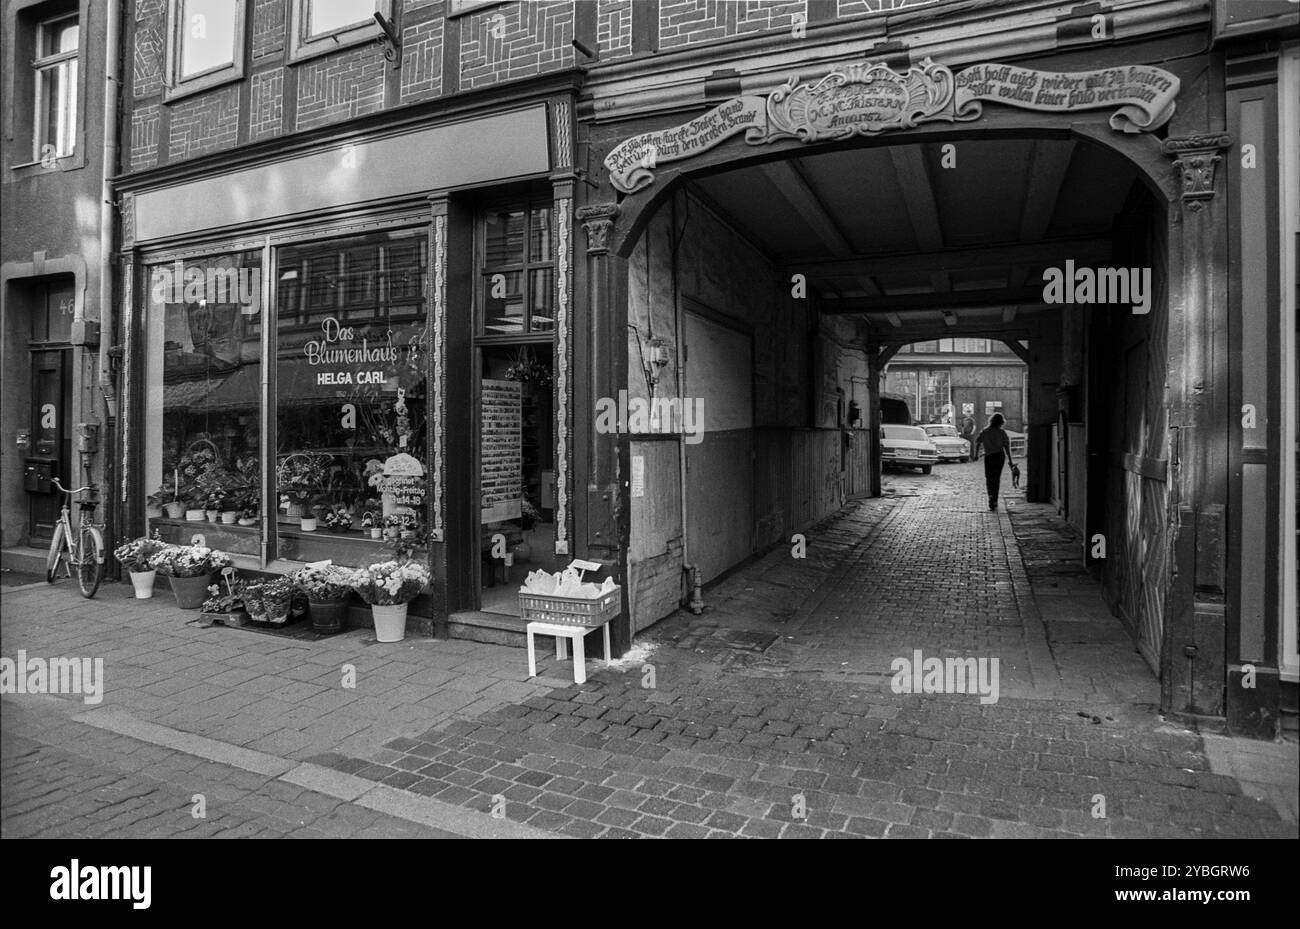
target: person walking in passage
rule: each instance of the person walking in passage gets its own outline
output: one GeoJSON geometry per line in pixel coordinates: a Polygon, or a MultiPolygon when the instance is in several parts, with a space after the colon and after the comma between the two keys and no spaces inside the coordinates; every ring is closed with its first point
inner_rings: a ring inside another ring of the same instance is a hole
{"type": "Polygon", "coordinates": [[[1011,460],[1010,438],[1003,428],[1004,418],[1001,413],[995,413],[990,419],[987,427],[979,433],[975,441],[976,447],[983,458],[989,504],[989,508],[992,512],[997,509],[1002,471],[1005,464],[1011,460]]]}

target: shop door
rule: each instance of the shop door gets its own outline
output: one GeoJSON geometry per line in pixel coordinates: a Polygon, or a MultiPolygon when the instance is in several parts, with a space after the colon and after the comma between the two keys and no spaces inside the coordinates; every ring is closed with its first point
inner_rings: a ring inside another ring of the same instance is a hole
{"type": "MultiPolygon", "coordinates": [[[[32,442],[27,465],[49,470],[42,472],[59,479],[65,486],[70,486],[71,439],[68,427],[70,390],[71,349],[45,349],[32,351],[31,422],[32,442]]],[[[59,514],[60,496],[56,491],[43,492],[29,489],[29,537],[33,543],[48,542],[59,514]]]]}

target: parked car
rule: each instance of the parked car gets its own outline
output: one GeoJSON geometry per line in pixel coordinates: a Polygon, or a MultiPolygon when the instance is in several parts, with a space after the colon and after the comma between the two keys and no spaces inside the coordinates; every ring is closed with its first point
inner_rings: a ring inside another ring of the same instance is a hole
{"type": "Polygon", "coordinates": [[[955,460],[964,462],[969,460],[970,454],[970,442],[959,434],[957,430],[953,425],[945,424],[927,424],[922,427],[929,438],[936,447],[940,461],[955,460]]]}
{"type": "Polygon", "coordinates": [[[934,464],[938,459],[938,452],[934,444],[927,436],[925,431],[922,427],[890,424],[881,427],[881,453],[882,467],[895,467],[918,468],[925,474],[930,474],[934,464]]]}

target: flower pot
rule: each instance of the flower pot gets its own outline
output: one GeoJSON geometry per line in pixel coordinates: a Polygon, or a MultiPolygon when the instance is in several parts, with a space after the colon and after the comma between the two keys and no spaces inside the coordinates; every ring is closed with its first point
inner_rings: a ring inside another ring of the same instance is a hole
{"type": "Polygon", "coordinates": [[[300,525],[301,531],[308,532],[314,532],[317,528],[317,519],[314,517],[302,517],[300,520],[300,525]]]}
{"type": "Polygon", "coordinates": [[[205,517],[205,512],[201,509],[187,509],[185,512],[185,520],[193,522],[203,521],[205,517]]]}
{"type": "Polygon", "coordinates": [[[334,600],[309,600],[311,622],[314,630],[319,633],[326,634],[334,634],[342,631],[345,627],[348,608],[346,599],[334,600]]]}
{"type": "Polygon", "coordinates": [[[251,526],[256,525],[258,520],[255,518],[239,518],[237,521],[239,526],[251,526]]]}
{"type": "Polygon", "coordinates": [[[376,528],[370,528],[370,537],[373,539],[378,540],[382,538],[383,531],[382,528],[376,528]]]}
{"type": "Polygon", "coordinates": [[[302,504],[294,503],[287,504],[286,515],[291,519],[301,519],[303,514],[303,508],[302,504]]]}
{"type": "Polygon", "coordinates": [[[229,525],[237,523],[238,517],[238,511],[225,511],[220,514],[221,523],[229,525]]]}
{"type": "Polygon", "coordinates": [[[377,641],[382,642],[396,642],[404,640],[407,615],[408,603],[392,605],[372,605],[372,612],[377,641]]]}
{"type": "Polygon", "coordinates": [[[163,507],[148,505],[145,510],[146,518],[151,519],[161,518],[163,515],[163,507]]]}
{"type": "Polygon", "coordinates": [[[211,575],[202,575],[194,577],[169,577],[172,590],[179,608],[189,610],[200,609],[208,595],[207,589],[211,582],[211,575]]]}
{"type": "Polygon", "coordinates": [[[179,519],[184,517],[186,510],[184,503],[180,502],[171,502],[164,505],[163,510],[169,518],[179,519]]]}
{"type": "Polygon", "coordinates": [[[153,597],[153,588],[156,576],[156,570],[141,571],[129,571],[130,579],[134,589],[136,599],[148,599],[153,597]]]}

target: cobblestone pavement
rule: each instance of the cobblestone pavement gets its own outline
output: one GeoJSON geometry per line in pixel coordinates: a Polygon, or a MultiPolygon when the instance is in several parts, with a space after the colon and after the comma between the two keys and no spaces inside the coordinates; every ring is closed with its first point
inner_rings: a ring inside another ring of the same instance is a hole
{"type": "MultiPolygon", "coordinates": [[[[167,601],[131,601],[125,585],[110,586],[93,604],[60,587],[9,587],[3,595],[3,654],[103,656],[107,668],[103,707],[169,728],[181,744],[191,734],[344,777],[349,797],[363,784],[501,822],[565,835],[619,837],[1297,836],[1271,805],[1244,795],[1239,780],[1212,771],[1200,736],[1158,718],[1156,681],[1086,575],[1062,565],[1057,554],[1075,543],[1051,510],[1010,493],[1007,511],[991,514],[982,501],[979,465],[953,465],[926,476],[889,475],[885,497],[857,502],[808,532],[806,560],[781,547],[710,588],[703,616],[677,613],[638,638],[632,653],[610,667],[591,661],[587,685],[572,686],[568,668],[548,657],[530,682],[522,650],[448,640],[381,645],[361,631],[310,643],[192,624],[167,601]],[[920,649],[926,657],[986,657],[1000,660],[999,701],[985,706],[975,694],[899,694],[890,689],[891,661],[920,649]],[[340,685],[347,664],[358,669],[355,689],[340,685]]],[[[156,749],[99,729],[89,741],[65,724],[44,735],[13,708],[38,698],[10,695],[3,698],[4,834],[74,834],[87,810],[67,818],[60,810],[86,802],[76,784],[78,766],[129,784],[144,768],[113,768],[119,755],[146,765],[156,749]]],[[[208,783],[229,785],[231,823],[269,835],[319,826],[260,806],[308,801],[285,794],[284,778],[259,780],[181,752],[208,783]]],[[[168,820],[199,789],[168,770],[155,786],[186,785],[156,800],[167,808],[139,821],[143,834],[203,834],[196,825],[168,820]]]]}
{"type": "Polygon", "coordinates": [[[285,782],[154,745],[134,741],[65,718],[48,707],[5,700],[3,734],[0,738],[0,819],[3,838],[157,838],[447,838],[454,834],[411,822],[285,782]]]}

